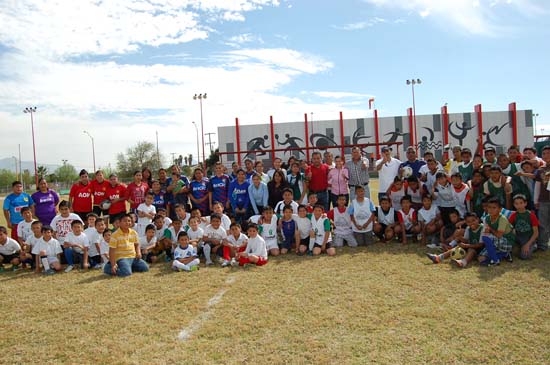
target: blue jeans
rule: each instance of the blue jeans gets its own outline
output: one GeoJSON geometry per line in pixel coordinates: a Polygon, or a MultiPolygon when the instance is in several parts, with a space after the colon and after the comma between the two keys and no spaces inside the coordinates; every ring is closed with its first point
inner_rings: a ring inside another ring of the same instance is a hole
{"type": "Polygon", "coordinates": [[[68,265],[74,265],[76,260],[79,264],[80,262],[81,267],[83,267],[84,259],[84,254],[76,252],[72,247],[68,247],[70,248],[63,248],[64,255],[68,265]]]}
{"type": "Polygon", "coordinates": [[[326,213],[329,209],[329,199],[328,192],[325,190],[326,191],[316,192],[317,200],[317,204],[321,204],[324,208],[324,209],[326,213]]]}
{"type": "MultiPolygon", "coordinates": [[[[116,276],[123,277],[131,276],[133,272],[146,272],[150,269],[147,264],[144,260],[140,259],[130,258],[122,258],[124,259],[119,259],[116,263],[118,267],[117,271],[116,276]]],[[[112,267],[109,260],[104,267],[104,273],[108,275],[113,275],[111,271],[112,267]]]]}
{"type": "Polygon", "coordinates": [[[499,262],[503,259],[507,257],[508,253],[502,251],[498,251],[494,243],[494,242],[493,238],[487,236],[483,236],[482,238],[483,244],[484,242],[484,247],[487,253],[487,256],[491,262],[499,262]]]}

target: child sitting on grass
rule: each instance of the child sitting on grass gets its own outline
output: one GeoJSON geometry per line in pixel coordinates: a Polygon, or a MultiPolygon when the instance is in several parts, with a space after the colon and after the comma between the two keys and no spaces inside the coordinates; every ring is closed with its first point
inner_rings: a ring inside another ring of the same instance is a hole
{"type": "Polygon", "coordinates": [[[335,247],[341,247],[344,245],[344,241],[351,247],[357,247],[357,242],[353,233],[351,217],[346,207],[348,199],[347,195],[339,195],[336,200],[337,206],[330,210],[327,215],[334,225],[334,237],[333,242],[335,247]]]}
{"type": "Polygon", "coordinates": [[[373,223],[375,216],[374,214],[376,210],[371,200],[365,196],[365,190],[363,186],[358,185],[355,188],[356,199],[353,199],[348,209],[348,213],[353,224],[352,229],[356,241],[359,246],[365,246],[371,244],[373,241],[372,237],[373,223]]]}
{"type": "MultiPolygon", "coordinates": [[[[332,247],[331,231],[331,227],[330,220],[326,217],[324,217],[324,209],[322,205],[318,204],[314,207],[313,215],[311,218],[312,225],[312,229],[310,233],[310,237],[314,240],[313,244],[313,248],[312,252],[314,256],[319,255],[324,252],[326,252],[328,256],[332,256],[336,255],[336,251],[334,247],[332,247]]],[[[357,187],[356,192],[357,194],[357,187]]]]}
{"type": "Polygon", "coordinates": [[[524,195],[519,194],[513,197],[513,204],[516,209],[511,215],[509,221],[515,229],[516,244],[517,242],[521,248],[520,253],[520,259],[530,259],[536,247],[536,243],[539,233],[539,222],[534,212],[530,211],[526,209],[528,204],[527,199],[524,195]]]}
{"type": "Polygon", "coordinates": [[[221,247],[224,241],[227,237],[226,230],[221,227],[221,215],[213,213],[210,217],[210,223],[204,231],[203,242],[204,242],[203,251],[206,261],[206,265],[212,265],[214,264],[211,259],[211,253],[216,254],[221,247]]]}
{"type": "Polygon", "coordinates": [[[50,275],[62,270],[61,264],[59,259],[60,255],[63,251],[59,242],[53,238],[53,229],[49,226],[43,226],[41,230],[42,238],[33,246],[32,253],[36,256],[35,268],[36,272],[40,273],[40,263],[43,266],[45,274],[50,275]]]}
{"type": "Polygon", "coordinates": [[[415,210],[411,207],[412,203],[410,197],[406,195],[401,199],[401,203],[402,209],[398,211],[398,216],[400,227],[402,242],[405,246],[408,242],[407,235],[412,235],[413,242],[416,239],[417,235],[421,232],[421,228],[418,222],[417,218],[417,214],[415,210]]]}
{"type": "Polygon", "coordinates": [[[248,234],[248,239],[246,247],[244,251],[237,253],[237,257],[239,262],[239,266],[243,266],[247,264],[254,264],[257,266],[262,266],[268,263],[268,255],[265,241],[262,237],[258,235],[258,225],[254,223],[249,223],[247,232],[248,234]]]}
{"type": "Polygon", "coordinates": [[[100,248],[101,262],[102,260],[101,266],[101,270],[109,261],[109,244],[112,233],[110,230],[106,229],[105,230],[102,235],[102,239],[100,243],[100,248]]]}
{"type": "Polygon", "coordinates": [[[189,228],[188,227],[187,232],[189,239],[189,243],[193,246],[198,249],[202,249],[202,242],[204,235],[204,230],[200,227],[199,226],[199,219],[194,217],[188,220],[189,228]]]}
{"type": "Polygon", "coordinates": [[[65,258],[68,265],[64,271],[67,273],[73,270],[75,261],[79,262],[82,269],[88,269],[90,266],[88,260],[88,248],[90,244],[88,238],[83,232],[83,223],[78,220],[73,220],[71,224],[72,231],[66,237],[63,245],[65,258]]]}
{"type": "Polygon", "coordinates": [[[298,215],[294,215],[293,218],[297,224],[297,228],[299,232],[299,238],[298,245],[299,243],[298,255],[300,256],[308,252],[311,252],[313,248],[310,244],[311,218],[311,214],[307,212],[307,207],[304,205],[300,205],[298,209],[298,215]]]}
{"type": "Polygon", "coordinates": [[[286,254],[294,247],[295,251],[299,252],[300,235],[296,221],[293,218],[293,206],[288,205],[283,208],[283,216],[279,220],[278,224],[278,228],[281,233],[282,239],[280,245],[280,250],[281,254],[286,254]]]}
{"type": "Polygon", "coordinates": [[[0,226],[0,272],[4,271],[3,263],[10,263],[12,266],[12,270],[15,271],[18,267],[21,261],[21,257],[24,253],[21,248],[20,244],[15,240],[9,237],[6,227],[0,226]]]}
{"type": "Polygon", "coordinates": [[[35,262],[36,264],[36,259],[35,254],[32,254],[32,251],[34,247],[42,237],[41,228],[42,230],[42,224],[41,222],[37,220],[32,223],[31,227],[32,231],[32,235],[28,237],[25,244],[27,252],[31,254],[32,255],[32,260],[31,267],[32,269],[36,269],[35,262]]]}
{"type": "Polygon", "coordinates": [[[155,236],[155,232],[156,230],[154,224],[148,224],[145,228],[144,233],[146,235],[139,237],[139,243],[142,257],[146,262],[151,263],[155,263],[158,259],[157,240],[155,236]]]}
{"type": "Polygon", "coordinates": [[[506,217],[501,214],[501,206],[499,197],[491,197],[487,203],[487,210],[488,214],[484,220],[485,234],[481,237],[485,247],[479,255],[478,260],[482,266],[490,266],[499,265],[502,259],[506,259],[512,263],[512,257],[511,253],[513,244],[515,240],[513,232],[513,228],[506,217]]]}
{"type": "Polygon", "coordinates": [[[241,228],[240,224],[236,223],[232,223],[230,229],[230,233],[227,238],[224,242],[223,252],[224,258],[224,262],[222,263],[222,267],[230,266],[235,266],[236,262],[235,258],[239,252],[243,252],[246,248],[248,237],[241,232],[241,228]]]}
{"type": "Polygon", "coordinates": [[[390,200],[387,196],[382,196],[379,200],[380,205],[377,209],[375,216],[375,221],[373,230],[376,236],[384,243],[391,241],[394,237],[398,236],[401,232],[401,228],[398,223],[398,219],[397,212],[391,205],[390,200]]]}
{"type": "Polygon", "coordinates": [[[165,261],[167,262],[171,261],[172,255],[173,250],[177,247],[177,238],[180,232],[184,231],[183,224],[179,217],[175,217],[172,222],[172,225],[166,229],[164,231],[162,242],[165,252],[166,256],[165,261]]]}
{"type": "Polygon", "coordinates": [[[425,245],[428,237],[432,236],[432,242],[426,246],[429,248],[435,248],[439,247],[439,240],[436,234],[440,231],[442,222],[439,210],[437,206],[433,204],[431,195],[427,195],[422,198],[422,208],[418,212],[418,220],[421,226],[422,238],[421,244],[425,245]]]}
{"type": "Polygon", "coordinates": [[[258,224],[259,231],[266,244],[269,254],[273,256],[278,256],[280,252],[277,240],[277,216],[274,215],[274,210],[270,206],[264,207],[263,216],[254,216],[250,218],[250,222],[258,224]]]}
{"type": "MultiPolygon", "coordinates": [[[[94,226],[90,226],[84,230],[84,233],[88,239],[89,243],[88,252],[88,260],[91,268],[100,268],[101,266],[100,244],[103,232],[106,230],[106,225],[104,219],[97,219],[93,222],[94,226]]],[[[88,215],[88,223],[92,224],[90,217],[88,215]]]]}
{"type": "Polygon", "coordinates": [[[461,227],[463,222],[460,221],[459,213],[455,209],[449,210],[448,216],[449,222],[442,227],[440,231],[440,247],[444,252],[456,247],[458,241],[457,240],[462,234],[461,227]]]}
{"type": "Polygon", "coordinates": [[[174,251],[174,258],[172,266],[175,271],[179,271],[181,270],[189,272],[190,271],[195,271],[199,269],[199,261],[196,249],[191,245],[189,243],[189,237],[185,231],[180,231],[177,238],[178,245],[174,251]]]}

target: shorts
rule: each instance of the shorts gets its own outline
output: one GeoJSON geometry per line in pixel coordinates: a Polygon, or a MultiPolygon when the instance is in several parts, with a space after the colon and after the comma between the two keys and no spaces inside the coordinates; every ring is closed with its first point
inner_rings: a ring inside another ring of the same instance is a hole
{"type": "MultiPolygon", "coordinates": [[[[330,241],[326,243],[325,248],[325,249],[329,249],[332,248],[332,242],[330,241]]],[[[322,248],[322,245],[315,243],[314,243],[313,247],[316,248],[322,248]]]]}
{"type": "Polygon", "coordinates": [[[6,264],[11,262],[13,259],[17,259],[19,258],[19,254],[17,253],[8,255],[2,254],[0,254],[0,258],[1,256],[3,260],[2,263],[6,264]]]}
{"type": "Polygon", "coordinates": [[[99,217],[104,216],[102,217],[109,216],[109,210],[103,210],[98,206],[94,205],[93,208],[93,213],[97,214],[99,217]]]}
{"type": "Polygon", "coordinates": [[[18,224],[13,224],[12,222],[11,234],[11,238],[18,242],[18,240],[19,242],[18,237],[19,239],[17,231],[18,224]]]}
{"type": "Polygon", "coordinates": [[[279,248],[282,249],[291,250],[292,248],[293,242],[294,244],[294,239],[293,239],[289,241],[285,240],[279,244],[279,248]]]}
{"type": "Polygon", "coordinates": [[[154,257],[158,256],[158,254],[154,252],[148,252],[146,255],[145,260],[146,262],[151,263],[152,261],[152,257],[154,257]]]}
{"type": "Polygon", "coordinates": [[[300,242],[300,246],[305,246],[309,247],[310,239],[311,238],[307,237],[305,238],[301,238],[300,242]]]}
{"type": "Polygon", "coordinates": [[[48,255],[47,260],[50,265],[56,264],[54,263],[59,263],[59,259],[57,257],[49,256],[48,255]]]}
{"type": "Polygon", "coordinates": [[[269,240],[265,240],[267,250],[276,249],[280,248],[279,247],[278,242],[277,244],[277,239],[271,239],[269,240]]]}
{"type": "Polygon", "coordinates": [[[369,245],[373,243],[372,231],[367,231],[369,232],[353,232],[354,237],[357,242],[358,246],[365,246],[369,245]]]}

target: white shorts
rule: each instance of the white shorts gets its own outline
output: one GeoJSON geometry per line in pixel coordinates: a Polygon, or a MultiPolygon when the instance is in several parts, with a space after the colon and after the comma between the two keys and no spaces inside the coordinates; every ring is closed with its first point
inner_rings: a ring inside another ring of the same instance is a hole
{"type": "Polygon", "coordinates": [[[266,246],[267,250],[276,249],[280,248],[279,247],[276,239],[265,240],[266,244],[266,246]]]}
{"type": "Polygon", "coordinates": [[[48,256],[47,258],[49,266],[50,265],[51,265],[55,263],[59,263],[59,259],[56,257],[50,257],[48,256]]]}

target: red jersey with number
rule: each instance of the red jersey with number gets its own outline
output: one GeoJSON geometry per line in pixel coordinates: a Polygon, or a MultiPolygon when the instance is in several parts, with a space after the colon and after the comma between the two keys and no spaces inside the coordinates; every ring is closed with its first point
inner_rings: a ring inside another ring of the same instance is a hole
{"type": "Polygon", "coordinates": [[[126,192],[126,199],[132,201],[131,206],[132,209],[136,209],[139,205],[145,201],[145,194],[149,191],[149,187],[147,183],[143,182],[138,186],[133,182],[128,185],[126,192]]]}
{"type": "Polygon", "coordinates": [[[92,212],[92,201],[93,197],[92,192],[92,187],[90,183],[84,186],[81,182],[74,184],[71,188],[69,196],[73,199],[72,207],[74,212],[92,212]]]}
{"type": "MultiPolygon", "coordinates": [[[[112,201],[113,200],[125,197],[127,188],[124,184],[119,184],[113,187],[109,183],[106,193],[108,199],[112,201]]],[[[112,203],[109,210],[109,214],[117,214],[122,212],[126,212],[126,199],[118,202],[112,203]]]]}
{"type": "Polygon", "coordinates": [[[110,185],[110,183],[106,180],[105,180],[101,183],[94,179],[91,183],[93,196],[93,205],[98,206],[103,200],[107,199],[107,191],[110,185]]]}

